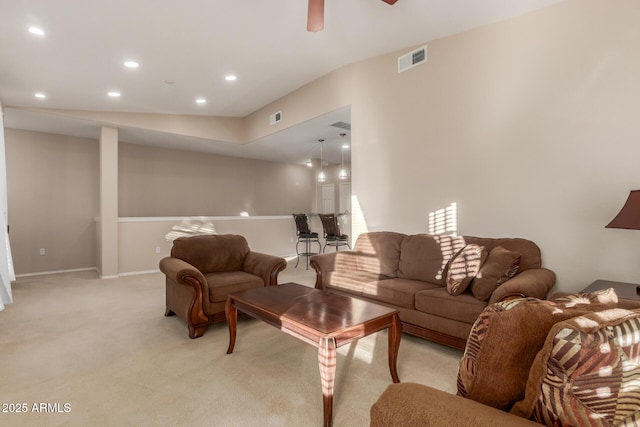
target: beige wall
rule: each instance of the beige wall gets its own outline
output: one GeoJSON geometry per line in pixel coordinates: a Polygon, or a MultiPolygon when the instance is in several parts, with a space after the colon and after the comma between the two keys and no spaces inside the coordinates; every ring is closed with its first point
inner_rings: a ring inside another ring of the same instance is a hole
{"type": "Polygon", "coordinates": [[[12,253],[16,274],[88,268],[96,267],[96,246],[95,219],[99,210],[98,144],[95,140],[11,129],[5,129],[6,146],[9,218],[12,253]],[[40,248],[45,248],[45,256],[38,255],[40,248]]]}
{"type": "Polygon", "coordinates": [[[131,144],[120,143],[119,154],[119,217],[154,216],[238,215],[244,210],[252,216],[279,215],[310,211],[312,200],[312,175],[306,166],[227,157],[131,144]]]}
{"type": "MultiPolygon", "coordinates": [[[[243,119],[247,141],[351,104],[351,139],[354,205],[361,208],[354,218],[354,234],[361,230],[393,230],[411,233],[427,231],[427,213],[457,202],[459,234],[487,236],[519,236],[535,240],[542,249],[544,264],[558,273],[558,289],[579,290],[598,278],[637,282],[640,275],[640,235],[634,231],[603,229],[625,201],[628,191],[640,187],[636,161],[640,156],[640,123],[638,117],[640,94],[640,1],[570,0],[525,16],[428,43],[428,62],[398,75],[396,58],[412,48],[353,64],[326,75],[243,119]],[[283,111],[283,122],[273,127],[267,127],[269,113],[283,111]]],[[[130,197],[144,197],[144,171],[130,170],[128,180],[138,186],[130,197]]],[[[173,171],[187,183],[190,169],[173,171]]],[[[233,205],[245,206],[234,198],[233,205]]],[[[163,159],[149,160],[161,165],[163,159]]]]}
{"type": "Polygon", "coordinates": [[[412,48],[351,65],[322,78],[248,117],[260,124],[272,110],[303,111],[305,105],[313,105],[312,111],[336,109],[335,98],[351,104],[353,192],[354,200],[362,207],[360,230],[393,230],[410,233],[427,231],[427,213],[457,202],[459,234],[490,236],[519,236],[535,240],[542,249],[544,263],[558,274],[558,289],[579,290],[598,278],[636,282],[640,276],[640,235],[634,231],[603,229],[625,201],[628,191],[640,187],[636,164],[640,154],[640,104],[640,2],[632,0],[605,2],[594,0],[570,0],[528,15],[428,43],[428,62],[398,75],[396,58],[412,48]]]}
{"type": "MultiPolygon", "coordinates": [[[[17,275],[99,267],[100,237],[98,227],[100,185],[99,142],[94,140],[12,129],[6,129],[8,197],[12,250],[17,275]],[[39,256],[39,248],[45,248],[46,254],[39,256]]],[[[119,217],[215,215],[239,215],[240,211],[247,211],[251,216],[288,215],[296,211],[309,212],[313,203],[312,175],[306,166],[289,165],[156,148],[120,143],[118,149],[119,178],[118,179],[119,217]]],[[[161,243],[166,232],[149,231],[147,224],[134,226],[118,224],[118,273],[134,272],[136,267],[143,267],[142,271],[157,268],[155,246],[162,246],[162,253],[167,252],[166,243],[161,243]],[[136,241],[139,235],[145,235],[149,241],[136,241]]],[[[294,252],[290,239],[296,234],[293,219],[268,225],[266,235],[281,233],[273,241],[275,253],[283,255],[294,252]]],[[[259,249],[268,249],[248,221],[236,229],[223,226],[218,232],[248,232],[259,249]]]]}
{"type": "Polygon", "coordinates": [[[245,142],[243,118],[164,114],[150,113],[130,113],[99,111],[70,110],[37,108],[27,108],[28,110],[42,112],[63,117],[71,117],[106,126],[127,128],[127,127],[152,130],[170,134],[180,135],[241,144],[245,142]]]}
{"type": "Polygon", "coordinates": [[[640,281],[640,234],[631,231],[603,229],[625,201],[629,190],[640,187],[636,163],[640,155],[640,121],[634,112],[640,111],[640,2],[629,0],[610,2],[578,0],[559,4],[527,16],[430,43],[428,63],[398,76],[394,70],[397,54],[368,61],[367,73],[362,73],[361,99],[353,99],[354,132],[352,136],[354,193],[359,199],[370,228],[413,232],[426,230],[427,213],[457,202],[459,234],[487,236],[519,236],[533,239],[542,249],[544,263],[558,274],[558,289],[580,290],[598,278],[635,282],[640,281]]]}
{"type": "MultiPolygon", "coordinates": [[[[313,184],[315,194],[311,213],[312,212],[317,213],[336,213],[340,212],[340,183],[351,183],[351,177],[345,180],[339,180],[339,173],[342,165],[336,166],[325,166],[323,170],[327,179],[324,183],[320,183],[316,180],[313,184]],[[334,206],[335,208],[333,212],[323,212],[322,191],[322,187],[325,185],[332,185],[334,189],[334,206]]],[[[314,177],[317,177],[319,170],[317,168],[313,170],[314,177]]],[[[345,164],[345,168],[349,170],[351,166],[350,164],[345,164]]]]}
{"type": "MultiPolygon", "coordinates": [[[[156,218],[121,218],[119,224],[119,260],[120,274],[132,273],[157,270],[159,260],[170,254],[172,243],[166,240],[165,236],[171,231],[174,226],[182,223],[182,219],[156,218]]],[[[296,234],[295,223],[290,215],[285,216],[251,217],[207,217],[206,221],[212,223],[217,234],[238,234],[245,237],[252,251],[272,254],[289,258],[295,254],[295,238],[296,234]]]]}

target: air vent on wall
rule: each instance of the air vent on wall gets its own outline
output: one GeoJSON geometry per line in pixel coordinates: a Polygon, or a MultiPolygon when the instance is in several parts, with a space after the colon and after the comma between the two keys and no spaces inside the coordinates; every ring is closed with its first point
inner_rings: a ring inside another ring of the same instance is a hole
{"type": "Polygon", "coordinates": [[[331,126],[351,131],[351,127],[350,123],[343,122],[341,121],[337,121],[339,122],[332,123],[331,126]]]}
{"type": "Polygon", "coordinates": [[[398,58],[398,73],[405,71],[418,65],[422,63],[426,62],[427,56],[427,47],[423,46],[398,58]]]}
{"type": "Polygon", "coordinates": [[[282,112],[280,111],[275,113],[270,116],[270,125],[273,125],[281,121],[282,117],[282,112]]]}

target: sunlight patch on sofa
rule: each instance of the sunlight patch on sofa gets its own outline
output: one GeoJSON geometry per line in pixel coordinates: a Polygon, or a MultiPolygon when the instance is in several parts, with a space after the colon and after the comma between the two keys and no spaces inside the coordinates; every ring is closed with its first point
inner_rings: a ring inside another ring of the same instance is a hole
{"type": "Polygon", "coordinates": [[[613,367],[610,365],[606,365],[601,367],[598,369],[598,376],[603,377],[608,377],[612,375],[613,371],[613,367]]]}
{"type": "Polygon", "coordinates": [[[460,237],[453,235],[439,235],[434,237],[435,241],[439,244],[442,257],[441,265],[436,276],[436,279],[441,280],[448,262],[455,254],[466,246],[466,241],[461,235],[460,237]]]}
{"type": "Polygon", "coordinates": [[[599,387],[596,389],[596,393],[599,398],[609,398],[612,396],[612,392],[610,387],[599,387]]]}

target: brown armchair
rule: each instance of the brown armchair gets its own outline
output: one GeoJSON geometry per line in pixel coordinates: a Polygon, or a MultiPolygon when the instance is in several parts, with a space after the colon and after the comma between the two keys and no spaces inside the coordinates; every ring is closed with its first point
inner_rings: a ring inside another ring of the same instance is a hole
{"type": "Polygon", "coordinates": [[[166,309],[165,316],[177,315],[187,322],[190,339],[202,336],[209,324],[225,320],[225,302],[229,293],[257,287],[277,285],[277,275],[286,268],[285,258],[251,251],[245,238],[239,235],[201,235],[197,236],[179,238],[174,241],[170,257],[163,258],[159,264],[160,269],[166,276],[166,309]]]}

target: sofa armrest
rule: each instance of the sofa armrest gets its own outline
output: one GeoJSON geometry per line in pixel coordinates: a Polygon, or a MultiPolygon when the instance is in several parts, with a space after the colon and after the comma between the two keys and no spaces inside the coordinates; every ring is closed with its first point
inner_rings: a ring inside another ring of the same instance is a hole
{"type": "Polygon", "coordinates": [[[533,426],[540,425],[531,421],[472,400],[438,390],[424,385],[412,383],[390,384],[370,409],[370,427],[439,426],[485,426],[489,427],[502,426],[533,426]]]}
{"type": "Polygon", "coordinates": [[[556,276],[554,272],[545,268],[535,268],[526,270],[521,272],[498,287],[490,297],[489,304],[493,303],[512,296],[525,297],[534,297],[540,299],[545,299],[548,293],[554,285],[556,276]]]}
{"type": "Polygon", "coordinates": [[[262,278],[266,286],[274,286],[278,284],[278,276],[279,272],[285,269],[287,264],[284,258],[268,254],[256,252],[249,252],[246,257],[243,266],[244,271],[262,278]]]}
{"type": "Polygon", "coordinates": [[[310,263],[316,272],[316,283],[315,287],[322,290],[324,273],[334,271],[341,271],[356,270],[356,251],[350,250],[348,251],[342,251],[318,254],[311,256],[310,263]]]}

